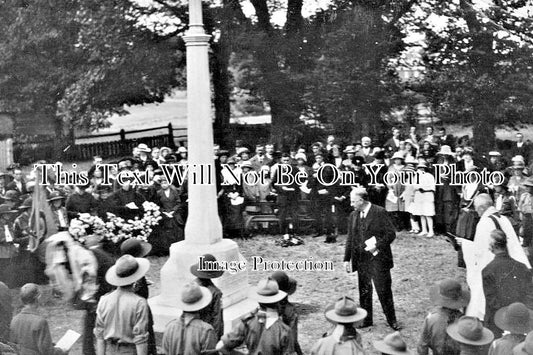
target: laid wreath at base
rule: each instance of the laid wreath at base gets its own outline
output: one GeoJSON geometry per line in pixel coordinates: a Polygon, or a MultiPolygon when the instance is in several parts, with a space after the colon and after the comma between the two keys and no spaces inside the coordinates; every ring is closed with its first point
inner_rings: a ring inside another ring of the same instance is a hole
{"type": "Polygon", "coordinates": [[[69,228],[69,232],[75,240],[83,244],[85,243],[87,237],[92,236],[99,236],[106,240],[118,245],[125,240],[133,238],[141,240],[146,242],[148,237],[152,232],[154,227],[157,226],[162,218],[159,206],[151,202],[145,201],[142,206],[145,214],[140,218],[138,217],[126,220],[111,213],[107,212],[107,221],[101,218],[87,213],[80,214],[78,218],[71,220],[69,228]]]}

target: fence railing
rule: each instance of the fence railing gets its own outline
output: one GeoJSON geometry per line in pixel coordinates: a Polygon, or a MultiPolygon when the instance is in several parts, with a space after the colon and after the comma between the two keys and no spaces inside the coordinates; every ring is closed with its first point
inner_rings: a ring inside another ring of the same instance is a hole
{"type": "MultiPolygon", "coordinates": [[[[122,130],[116,133],[110,133],[94,135],[89,135],[76,137],[76,140],[107,138],[106,140],[92,143],[78,143],[69,145],[65,145],[60,155],[59,160],[69,162],[91,160],[93,156],[98,155],[105,159],[112,158],[118,158],[124,156],[131,155],[133,148],[142,143],[146,144],[150,147],[157,147],[166,146],[174,149],[177,147],[186,145],[187,137],[186,128],[174,128],[170,123],[166,126],[145,129],[128,131],[122,130]],[[154,131],[160,131],[164,129],[168,130],[167,133],[150,136],[143,136],[127,138],[128,135],[144,133],[154,131]]],[[[29,164],[39,160],[45,160],[49,161],[55,158],[54,149],[57,143],[52,139],[24,142],[13,142],[13,149],[14,161],[23,165],[29,164]]]]}

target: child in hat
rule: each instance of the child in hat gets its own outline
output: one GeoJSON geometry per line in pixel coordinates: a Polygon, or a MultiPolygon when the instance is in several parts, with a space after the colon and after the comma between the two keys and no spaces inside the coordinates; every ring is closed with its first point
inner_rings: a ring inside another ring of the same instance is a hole
{"type": "Polygon", "coordinates": [[[287,296],[279,303],[279,312],[285,324],[289,326],[291,329],[294,342],[294,348],[297,354],[302,354],[302,351],[298,342],[298,315],[296,312],[295,306],[289,301],[288,296],[293,294],[296,290],[297,285],[297,281],[294,279],[289,277],[285,272],[281,271],[275,271],[271,276],[278,284],[280,290],[286,292],[287,296]]]}
{"type": "Polygon", "coordinates": [[[185,285],[182,290],[180,298],[178,301],[178,306],[183,312],[179,319],[175,319],[167,325],[163,335],[162,345],[164,354],[172,355],[175,354],[202,354],[214,350],[217,341],[215,331],[211,325],[201,320],[200,312],[211,304],[212,296],[209,290],[205,287],[200,286],[196,283],[192,282],[185,285]]]}
{"type": "Polygon", "coordinates": [[[199,285],[208,289],[212,296],[212,300],[200,313],[200,318],[205,322],[209,324],[214,328],[217,341],[223,336],[224,332],[223,312],[222,303],[222,291],[213,284],[212,279],[218,278],[222,276],[224,272],[223,270],[205,270],[209,268],[204,267],[206,262],[211,265],[217,265],[216,258],[210,254],[204,254],[199,260],[197,264],[191,265],[190,270],[193,275],[197,277],[196,281],[199,285]]]}
{"type": "Polygon", "coordinates": [[[224,335],[217,345],[216,349],[226,354],[242,344],[245,343],[250,354],[291,354],[294,352],[291,337],[291,330],[281,319],[278,312],[279,302],[286,297],[286,293],[280,290],[276,281],[269,277],[268,279],[261,280],[256,288],[253,297],[259,302],[259,309],[242,318],[240,322],[231,332],[224,335]]]}
{"type": "Polygon", "coordinates": [[[136,295],[133,289],[134,283],[144,277],[150,268],[150,263],[147,259],[134,257],[130,255],[122,255],[106,273],[106,280],[109,284],[117,287],[117,289],[101,297],[97,307],[94,333],[96,340],[97,354],[115,353],[126,354],[148,354],[149,326],[149,308],[146,299],[136,295]]]}
{"type": "Polygon", "coordinates": [[[501,330],[505,331],[503,336],[493,342],[489,350],[489,355],[504,355],[511,354],[514,348],[519,344],[525,341],[526,337],[526,334],[533,330],[533,311],[529,310],[523,303],[518,303],[518,302],[502,308],[497,311],[494,318],[494,322],[501,330]]]}
{"type": "Polygon", "coordinates": [[[479,319],[475,317],[463,316],[457,320],[454,324],[452,324],[447,327],[447,332],[449,336],[460,344],[460,355],[483,355],[487,354],[488,345],[493,341],[494,337],[493,333],[488,329],[484,327],[479,319]]]}
{"type": "Polygon", "coordinates": [[[373,342],[374,348],[379,351],[383,355],[412,355],[413,353],[408,349],[406,344],[404,340],[401,336],[400,332],[396,331],[396,332],[386,335],[383,340],[373,342]]]}
{"type": "Polygon", "coordinates": [[[460,283],[452,279],[446,279],[433,286],[430,290],[430,298],[436,308],[431,311],[425,319],[420,339],[418,345],[418,355],[428,355],[431,348],[433,355],[458,355],[460,352],[459,344],[448,336],[446,331],[447,327],[463,315],[462,309],[467,306],[470,299],[470,294],[468,290],[463,290],[460,283]]]}
{"type": "Polygon", "coordinates": [[[364,309],[357,307],[355,302],[351,297],[343,296],[333,305],[328,307],[325,312],[325,318],[330,322],[334,324],[335,328],[331,334],[320,339],[313,347],[311,351],[311,355],[322,355],[351,354],[358,355],[365,354],[362,344],[361,336],[357,333],[355,324],[365,319],[367,313],[364,309]]]}

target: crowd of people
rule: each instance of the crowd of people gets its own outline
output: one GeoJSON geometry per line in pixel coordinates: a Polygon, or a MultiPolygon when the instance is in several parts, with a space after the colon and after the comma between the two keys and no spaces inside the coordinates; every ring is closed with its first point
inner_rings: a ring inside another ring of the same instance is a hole
{"type": "MultiPolygon", "coordinates": [[[[390,270],[394,265],[391,244],[400,230],[430,239],[441,232],[458,252],[458,265],[466,268],[468,291],[456,280],[448,279],[438,282],[429,293],[435,308],[424,321],[417,352],[439,354],[533,354],[533,319],[533,287],[529,260],[533,229],[533,177],[529,176],[530,145],[520,133],[512,151],[477,152],[466,139],[457,140],[440,127],[438,135],[428,126],[424,136],[419,136],[416,127],[411,127],[407,133],[395,127],[386,143],[377,144],[368,136],[359,142],[343,144],[331,136],[310,146],[277,147],[273,144],[256,145],[252,151],[238,140],[231,151],[215,146],[214,155],[220,216],[225,236],[231,238],[246,237],[250,232],[243,221],[257,211],[276,215],[283,235],[307,234],[302,216],[310,217],[314,237],[325,236],[325,243],[336,243],[338,234],[348,234],[344,258],[346,272],[358,272],[360,308],[352,297],[344,296],[325,309],[325,318],[335,326],[311,349],[311,354],[366,354],[357,328],[373,326],[372,295],[374,285],[389,326],[396,331],[373,345],[382,354],[411,354],[399,331],[402,327],[395,314],[390,270]],[[505,179],[499,184],[470,183],[454,186],[450,174],[442,174],[443,184],[436,184],[433,167],[437,164],[454,165],[459,172],[499,171],[505,179]],[[410,171],[421,177],[414,184],[386,183],[384,173],[410,171]],[[335,170],[349,172],[353,178],[349,184],[323,182],[335,175],[335,170]],[[251,172],[257,172],[266,177],[255,184],[230,179],[251,172]],[[294,176],[300,172],[306,172],[304,181],[282,184],[282,172],[294,176]]],[[[16,166],[0,177],[0,192],[3,202],[0,206],[0,280],[9,288],[21,287],[22,312],[13,318],[10,301],[0,295],[0,306],[9,310],[0,325],[0,343],[17,345],[21,354],[63,354],[67,349],[53,348],[46,320],[38,313],[40,288],[52,274],[46,268],[46,245],[54,241],[59,255],[67,255],[77,248],[86,260],[94,260],[94,289],[79,297],[79,307],[85,310],[83,354],[156,354],[152,315],[147,303],[149,282],[144,277],[150,265],[145,256],[166,254],[170,244],[183,239],[183,230],[187,217],[187,186],[167,178],[161,164],[187,165],[187,148],[150,147],[140,143],[129,156],[115,161],[117,167],[110,170],[112,185],[103,184],[105,172],[98,166],[104,161],[96,156],[88,173],[90,181],[85,185],[67,184],[67,177],[50,177],[40,199],[46,202],[46,213],[34,201],[38,173],[34,172],[25,177],[21,168],[16,166]],[[68,232],[69,222],[84,212],[106,218],[108,211],[128,219],[143,214],[143,201],[154,202],[161,208],[163,219],[146,243],[131,239],[119,246],[122,256],[115,260],[117,251],[103,238],[86,238],[83,246],[74,246],[68,232]],[[119,184],[114,178],[123,171],[145,172],[146,179],[140,183],[132,177],[119,184]]],[[[244,344],[251,354],[303,354],[298,342],[298,311],[287,297],[296,290],[296,281],[281,271],[258,283],[256,290],[258,310],[243,318],[237,326],[225,333],[222,320],[221,291],[211,282],[223,272],[205,273],[199,265],[191,265],[191,273],[197,277],[196,282],[184,286],[180,302],[181,318],[169,323],[163,337],[162,349],[165,354],[227,353],[244,344]]],[[[65,273],[85,275],[63,259],[65,273]]],[[[54,291],[59,296],[65,291],[54,286],[54,291]]],[[[204,255],[204,260],[215,261],[212,255],[204,255]]],[[[252,228],[269,227],[262,222],[252,228]]],[[[58,275],[51,278],[56,286],[58,275]]]]}

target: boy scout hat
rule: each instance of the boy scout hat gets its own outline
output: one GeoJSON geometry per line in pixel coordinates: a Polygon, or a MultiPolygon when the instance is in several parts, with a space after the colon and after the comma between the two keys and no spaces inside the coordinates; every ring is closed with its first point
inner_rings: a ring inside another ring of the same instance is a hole
{"type": "Polygon", "coordinates": [[[180,297],[177,302],[178,304],[178,308],[186,312],[193,312],[198,311],[208,306],[212,299],[212,295],[210,291],[205,287],[200,286],[194,282],[190,282],[183,287],[180,297]]]}
{"type": "Polygon", "coordinates": [[[19,195],[17,191],[13,190],[8,190],[2,198],[2,199],[16,202],[19,201],[19,195]]]}
{"type": "Polygon", "coordinates": [[[497,311],[494,317],[494,322],[500,329],[518,334],[526,334],[533,330],[533,311],[530,310],[522,303],[517,302],[502,308],[497,311]]]}
{"type": "Polygon", "coordinates": [[[480,320],[474,317],[467,316],[463,316],[454,323],[447,327],[447,334],[453,339],[460,343],[469,345],[480,346],[490,344],[494,338],[494,334],[488,329],[483,326],[480,320]]]}
{"type": "Polygon", "coordinates": [[[327,308],[325,314],[326,319],[333,323],[337,323],[346,324],[358,322],[366,318],[368,312],[362,308],[358,307],[353,299],[346,296],[342,296],[334,305],[327,308]]]}
{"type": "Polygon", "coordinates": [[[134,238],[130,238],[123,242],[120,246],[120,248],[122,255],[130,255],[137,258],[142,258],[149,254],[152,249],[152,245],[151,244],[134,238]]]}
{"type": "Polygon", "coordinates": [[[267,304],[271,304],[276,303],[282,300],[287,296],[286,292],[280,290],[277,282],[270,277],[266,279],[261,280],[255,288],[253,288],[254,293],[252,296],[257,302],[267,304]]]}
{"type": "Polygon", "coordinates": [[[3,204],[1,205],[0,206],[0,215],[8,214],[12,214],[19,213],[16,211],[11,209],[8,205],[3,204]]]}
{"type": "Polygon", "coordinates": [[[297,281],[293,278],[289,277],[285,272],[281,271],[276,271],[271,275],[272,279],[273,279],[278,283],[279,289],[285,292],[289,295],[293,294],[296,290],[297,285],[297,281]]]}
{"type": "Polygon", "coordinates": [[[144,277],[150,267],[150,263],[147,259],[141,258],[136,258],[130,255],[122,255],[116,262],[106,273],[105,279],[110,284],[114,286],[123,286],[130,285],[144,277]]]}
{"type": "Polygon", "coordinates": [[[65,197],[60,194],[61,193],[57,191],[53,191],[50,195],[48,199],[49,202],[56,200],[61,200],[65,198],[65,197]]]}
{"type": "Polygon", "coordinates": [[[193,275],[201,279],[212,279],[217,278],[222,276],[225,270],[206,270],[208,265],[218,265],[216,258],[210,254],[203,254],[202,259],[198,261],[198,263],[191,265],[190,270],[193,275]],[[203,261],[203,265],[199,265],[201,260],[203,261]],[[206,266],[206,262],[208,263],[206,266]]]}
{"type": "Polygon", "coordinates": [[[387,335],[383,340],[379,341],[374,341],[373,346],[380,352],[385,354],[396,355],[413,354],[408,348],[400,333],[398,331],[387,335]]]}
{"type": "Polygon", "coordinates": [[[32,205],[33,201],[31,197],[27,197],[23,202],[18,208],[20,210],[22,210],[27,209],[32,207],[32,205]]]}
{"type": "Polygon", "coordinates": [[[436,305],[452,309],[461,309],[467,306],[469,302],[470,298],[470,291],[462,289],[461,285],[458,281],[451,279],[446,279],[439,282],[430,289],[430,298],[432,302],[436,305]]]}

